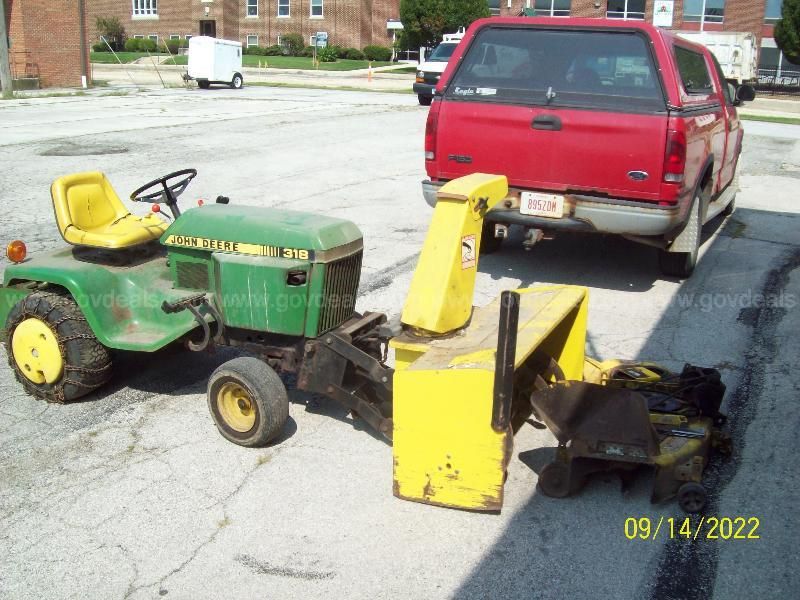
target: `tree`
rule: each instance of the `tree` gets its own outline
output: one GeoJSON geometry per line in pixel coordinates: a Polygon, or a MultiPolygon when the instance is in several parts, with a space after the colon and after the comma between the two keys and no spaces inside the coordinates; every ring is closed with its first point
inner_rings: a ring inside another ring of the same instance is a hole
{"type": "Polygon", "coordinates": [[[98,35],[106,39],[108,43],[114,51],[119,51],[123,49],[127,36],[124,27],[117,17],[97,17],[95,23],[98,35]]]}
{"type": "Polygon", "coordinates": [[[777,45],[789,61],[794,64],[800,64],[800,0],[784,0],[782,7],[782,17],[776,24],[774,30],[774,37],[777,45]]]}
{"type": "Polygon", "coordinates": [[[457,31],[459,27],[467,27],[476,19],[490,16],[487,0],[400,0],[400,18],[404,27],[402,39],[406,47],[414,47],[422,45],[433,45],[441,40],[443,34],[457,31]]]}

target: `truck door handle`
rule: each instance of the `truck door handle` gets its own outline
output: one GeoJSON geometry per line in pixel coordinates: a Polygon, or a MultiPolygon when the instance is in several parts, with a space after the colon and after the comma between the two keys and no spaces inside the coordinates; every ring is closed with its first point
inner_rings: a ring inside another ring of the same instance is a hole
{"type": "Polygon", "coordinates": [[[532,128],[539,130],[560,131],[562,128],[562,123],[559,117],[552,115],[539,115],[534,118],[532,122],[532,128]]]}

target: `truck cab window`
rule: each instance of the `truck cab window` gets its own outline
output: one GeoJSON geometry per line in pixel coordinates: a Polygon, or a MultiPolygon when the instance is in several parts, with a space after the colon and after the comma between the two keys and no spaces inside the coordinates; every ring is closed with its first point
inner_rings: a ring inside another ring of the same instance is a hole
{"type": "Polygon", "coordinates": [[[678,70],[685,90],[688,94],[706,94],[713,91],[710,74],[708,70],[704,56],[701,54],[676,45],[674,49],[678,70]]]}

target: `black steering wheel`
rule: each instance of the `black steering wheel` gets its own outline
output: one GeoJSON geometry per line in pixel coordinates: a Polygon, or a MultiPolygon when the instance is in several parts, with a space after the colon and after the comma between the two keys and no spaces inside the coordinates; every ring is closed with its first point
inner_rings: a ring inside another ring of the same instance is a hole
{"type": "Polygon", "coordinates": [[[197,169],[184,169],[173,172],[162,177],[148,182],[131,193],[130,197],[131,201],[138,202],[145,202],[157,204],[163,202],[171,209],[174,219],[181,215],[177,205],[177,199],[185,190],[191,181],[197,174],[197,169]],[[161,190],[148,193],[143,193],[154,187],[161,185],[161,190]],[[173,184],[169,181],[177,178],[181,178],[173,184]]]}

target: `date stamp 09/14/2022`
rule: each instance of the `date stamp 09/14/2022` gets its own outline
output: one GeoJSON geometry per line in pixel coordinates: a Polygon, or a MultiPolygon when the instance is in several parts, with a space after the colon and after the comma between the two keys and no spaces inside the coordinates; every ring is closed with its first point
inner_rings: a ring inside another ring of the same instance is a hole
{"type": "Polygon", "coordinates": [[[758,517],[732,516],[734,517],[698,516],[693,517],[663,517],[655,518],[645,517],[627,517],[624,523],[624,535],[629,540],[655,541],[657,539],[674,539],[691,541],[698,540],[761,540],[759,533],[760,521],[758,517]]]}

